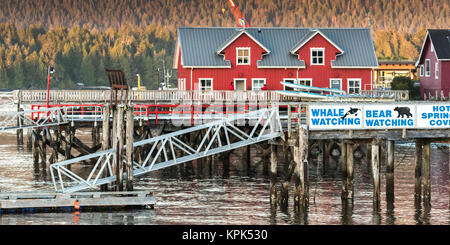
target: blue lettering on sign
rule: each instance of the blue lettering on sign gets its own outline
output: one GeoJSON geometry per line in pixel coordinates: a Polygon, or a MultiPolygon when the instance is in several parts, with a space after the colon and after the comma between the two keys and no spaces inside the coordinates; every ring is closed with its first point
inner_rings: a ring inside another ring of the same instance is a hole
{"type": "Polygon", "coordinates": [[[392,111],[390,110],[366,110],[366,118],[388,118],[392,117],[392,111]]]}
{"type": "Polygon", "coordinates": [[[414,126],[414,120],[412,119],[403,119],[399,118],[401,119],[367,119],[365,120],[366,124],[366,126],[371,127],[399,127],[414,126]]]}
{"type": "Polygon", "coordinates": [[[329,126],[348,125],[360,125],[361,122],[359,118],[344,118],[346,119],[338,118],[312,118],[311,121],[312,125],[317,126],[329,126]]]}
{"type": "Polygon", "coordinates": [[[450,106],[433,106],[433,112],[443,112],[445,111],[450,112],[450,106]]]}
{"type": "Polygon", "coordinates": [[[340,117],[344,116],[344,109],[312,109],[311,112],[314,118],[315,117],[340,117]]]}

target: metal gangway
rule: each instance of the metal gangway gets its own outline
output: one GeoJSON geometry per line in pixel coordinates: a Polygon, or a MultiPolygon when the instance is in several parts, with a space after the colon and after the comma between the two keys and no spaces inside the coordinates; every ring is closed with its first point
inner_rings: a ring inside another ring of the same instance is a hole
{"type": "MultiPolygon", "coordinates": [[[[144,160],[141,163],[133,161],[132,165],[133,171],[133,178],[161,169],[212,155],[284,136],[282,127],[279,115],[278,106],[257,110],[244,115],[236,115],[189,128],[147,139],[133,143],[133,147],[148,146],[150,149],[144,160]],[[182,136],[205,129],[206,133],[201,142],[194,145],[188,142],[183,142],[182,136]],[[251,130],[245,132],[235,125],[252,117],[256,118],[251,124],[251,130]]],[[[50,167],[52,181],[56,192],[60,192],[69,193],[97,187],[105,184],[112,183],[117,180],[113,170],[114,159],[118,159],[116,155],[116,148],[110,149],[56,163],[50,167]],[[90,160],[95,162],[88,174],[76,173],[75,167],[72,168],[71,165],[90,160]]],[[[121,159],[126,164],[126,155],[124,154],[121,159]]],[[[126,179],[126,173],[123,173],[123,179],[126,179]]]]}
{"type": "Polygon", "coordinates": [[[36,110],[12,111],[0,112],[0,131],[5,130],[25,129],[27,128],[44,127],[58,125],[68,123],[67,116],[67,108],[53,107],[55,108],[45,108],[36,110]]]}

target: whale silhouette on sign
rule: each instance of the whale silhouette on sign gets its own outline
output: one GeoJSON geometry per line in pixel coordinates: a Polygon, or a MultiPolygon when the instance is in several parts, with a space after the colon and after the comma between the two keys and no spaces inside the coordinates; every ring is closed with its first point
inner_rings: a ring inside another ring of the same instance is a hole
{"type": "Polygon", "coordinates": [[[361,110],[362,109],[356,108],[350,108],[350,110],[346,112],[344,116],[340,117],[343,119],[344,119],[349,115],[353,115],[353,113],[356,117],[357,116],[357,112],[361,110]]]}

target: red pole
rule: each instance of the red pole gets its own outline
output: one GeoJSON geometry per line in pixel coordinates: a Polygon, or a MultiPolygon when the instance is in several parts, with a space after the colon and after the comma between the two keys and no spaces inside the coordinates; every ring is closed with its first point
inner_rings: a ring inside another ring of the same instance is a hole
{"type": "Polygon", "coordinates": [[[47,91],[47,108],[49,108],[49,95],[50,81],[50,76],[51,76],[50,72],[48,72],[48,76],[47,91]]]}

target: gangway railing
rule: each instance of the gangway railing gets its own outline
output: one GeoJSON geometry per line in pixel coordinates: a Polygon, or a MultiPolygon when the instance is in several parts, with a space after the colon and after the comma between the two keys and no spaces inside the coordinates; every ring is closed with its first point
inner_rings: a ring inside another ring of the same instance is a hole
{"type": "MultiPolygon", "coordinates": [[[[133,143],[133,148],[137,147],[148,146],[150,149],[143,161],[139,162],[133,161],[133,176],[136,177],[161,169],[230,150],[283,136],[282,131],[282,127],[278,111],[278,106],[254,111],[244,115],[235,115],[219,120],[214,121],[193,127],[162,135],[133,143]],[[205,130],[206,132],[201,141],[196,143],[183,142],[183,136],[201,130],[205,130]],[[245,132],[238,127],[237,124],[249,117],[255,117],[256,119],[250,131],[245,132]]],[[[96,187],[104,184],[113,183],[116,179],[113,169],[113,159],[117,159],[116,153],[116,149],[111,149],[80,157],[67,160],[51,165],[50,169],[55,191],[68,193],[96,187]],[[78,173],[70,166],[91,159],[96,162],[88,174],[78,173]]],[[[125,163],[127,158],[123,155],[121,160],[125,163]]],[[[122,179],[126,179],[126,174],[125,172],[122,179]]]]}
{"type": "Polygon", "coordinates": [[[50,126],[63,124],[68,122],[66,115],[68,107],[55,107],[53,108],[45,108],[34,110],[28,110],[15,112],[13,111],[4,112],[0,112],[0,130],[21,129],[50,126]]]}

